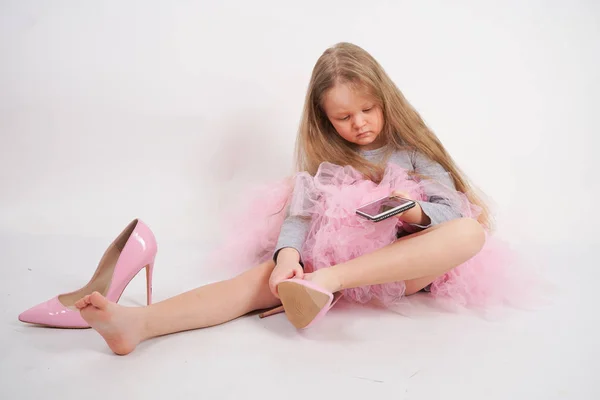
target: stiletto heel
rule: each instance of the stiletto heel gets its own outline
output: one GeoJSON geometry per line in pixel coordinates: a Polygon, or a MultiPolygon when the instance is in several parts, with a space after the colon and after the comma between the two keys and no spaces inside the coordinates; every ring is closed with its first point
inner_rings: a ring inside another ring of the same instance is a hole
{"type": "Polygon", "coordinates": [[[278,306],[273,308],[272,308],[263,312],[259,314],[259,318],[264,318],[281,313],[285,311],[283,306],[278,306]]]}
{"type": "Polygon", "coordinates": [[[83,319],[75,304],[81,298],[96,291],[105,296],[109,301],[118,302],[125,289],[133,278],[145,267],[147,280],[147,299],[149,304],[151,300],[152,275],[157,246],[155,237],[151,230],[140,220],[136,219],[131,222],[111,244],[107,249],[101,259],[94,274],[86,286],[73,292],[61,294],[43,303],[37,305],[20,314],[18,319],[23,322],[62,328],[89,328],[89,324],[83,319]]]}
{"type": "Polygon", "coordinates": [[[146,266],[146,272],[147,294],[147,305],[151,305],[152,303],[152,289],[153,291],[152,282],[153,271],[154,265],[154,261],[151,262],[151,263],[146,266]]]}

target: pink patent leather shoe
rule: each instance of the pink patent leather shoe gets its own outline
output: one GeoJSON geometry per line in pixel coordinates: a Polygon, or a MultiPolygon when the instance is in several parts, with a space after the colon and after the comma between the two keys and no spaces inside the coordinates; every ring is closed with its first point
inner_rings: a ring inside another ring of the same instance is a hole
{"type": "Polygon", "coordinates": [[[332,293],[320,287],[311,281],[300,279],[287,279],[278,284],[277,289],[282,305],[284,311],[289,321],[298,329],[304,329],[309,327],[324,317],[327,312],[331,309],[342,296],[341,292],[332,293]]]}
{"type": "Polygon", "coordinates": [[[125,288],[141,269],[146,268],[147,298],[147,305],[151,304],[152,298],[152,277],[155,257],[157,252],[157,245],[155,237],[151,230],[140,220],[136,219],[130,223],[110,245],[101,259],[93,276],[86,286],[76,291],[59,295],[24,312],[19,315],[19,320],[23,322],[62,328],[89,328],[88,324],[81,316],[79,310],[75,307],[75,303],[84,296],[96,291],[102,294],[110,301],[118,302],[125,288]]]}

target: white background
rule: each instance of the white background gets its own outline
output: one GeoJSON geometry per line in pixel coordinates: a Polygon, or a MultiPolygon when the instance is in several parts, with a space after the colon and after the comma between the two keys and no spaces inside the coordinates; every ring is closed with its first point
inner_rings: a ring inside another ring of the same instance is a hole
{"type": "MultiPolygon", "coordinates": [[[[593,1],[295,1],[13,1],[0,1],[0,232],[4,241],[0,272],[7,277],[5,321],[11,335],[2,339],[33,350],[28,357],[56,372],[56,356],[73,343],[80,344],[70,363],[99,362],[106,369],[141,368],[170,354],[180,362],[198,342],[214,338],[214,358],[227,357],[216,351],[223,336],[179,336],[147,350],[119,367],[91,333],[24,329],[16,320],[17,313],[89,278],[106,240],[91,248],[84,238],[111,239],[136,216],[149,223],[161,243],[192,243],[189,252],[163,245],[162,265],[177,264],[198,272],[193,243],[201,246],[214,239],[220,214],[237,201],[240,187],[281,178],[291,171],[294,142],[311,68],[326,47],[345,40],[358,44],[375,56],[473,181],[492,199],[500,234],[524,251],[552,251],[552,271],[562,284],[570,276],[579,285],[595,280],[597,266],[592,249],[598,243],[597,210],[600,88],[600,5],[593,1]],[[85,266],[73,276],[60,276],[77,261],[85,266]],[[32,261],[46,275],[25,275],[32,261]]],[[[543,336],[563,325],[566,337],[505,345],[516,349],[511,363],[500,362],[507,354],[497,349],[489,364],[476,359],[482,348],[470,348],[474,358],[461,355],[458,370],[466,376],[479,371],[481,386],[460,386],[450,373],[453,363],[434,359],[457,342],[439,343],[439,349],[429,343],[405,354],[423,364],[448,365],[432,375],[421,374],[421,394],[441,398],[431,390],[438,383],[450,398],[493,397],[486,388],[503,386],[503,398],[591,398],[590,364],[598,350],[589,328],[574,329],[578,307],[588,303],[576,297],[550,313],[554,319],[530,329],[543,336]],[[561,381],[561,368],[551,369],[552,351],[582,369],[561,381]],[[555,378],[547,377],[540,365],[550,368],[555,378]],[[575,332],[584,332],[586,339],[575,338],[575,332]],[[550,382],[555,385],[545,393],[543,387],[550,382]]],[[[204,282],[163,267],[161,280],[173,283],[156,296],[163,298],[204,282]]],[[[20,363],[22,352],[5,350],[20,367],[2,365],[4,380],[10,370],[13,382],[35,382],[36,377],[20,363]]],[[[514,334],[521,329],[485,328],[471,321],[472,332],[486,332],[472,343],[514,334]]],[[[240,360],[237,346],[250,324],[227,335],[230,360],[240,360]]],[[[43,381],[50,394],[71,371],[66,367],[43,381]]],[[[327,343],[304,342],[303,351],[322,351],[327,343]]],[[[357,396],[361,389],[340,380],[335,385],[350,387],[357,396]]],[[[435,320],[426,320],[431,333],[440,329],[435,320]]],[[[300,371],[315,371],[309,357],[300,371]]],[[[339,351],[323,354],[340,360],[339,351]]],[[[299,345],[282,342],[281,350],[299,345]]],[[[255,350],[268,358],[268,348],[255,350]]],[[[146,384],[145,376],[132,377],[146,384]]],[[[37,394],[27,390],[23,398],[37,394]]]]}
{"type": "Polygon", "coordinates": [[[598,161],[594,161],[599,123],[594,113],[600,104],[597,2],[449,2],[334,1],[303,2],[238,1],[214,2],[200,1],[3,1],[0,37],[2,60],[0,67],[0,230],[18,232],[112,236],[136,216],[145,220],[161,237],[205,239],[215,227],[214,209],[226,203],[237,184],[281,177],[291,169],[293,147],[305,91],[315,59],[331,44],[346,40],[364,47],[377,58],[462,167],[493,201],[500,227],[520,228],[516,234],[532,241],[560,243],[578,233],[578,241],[593,240],[592,207],[598,188],[598,161]]]}

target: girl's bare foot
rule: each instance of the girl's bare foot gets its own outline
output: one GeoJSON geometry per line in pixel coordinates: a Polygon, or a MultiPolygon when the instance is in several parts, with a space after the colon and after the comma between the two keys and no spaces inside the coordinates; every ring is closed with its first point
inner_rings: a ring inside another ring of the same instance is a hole
{"type": "Polygon", "coordinates": [[[144,326],[141,309],[121,306],[108,300],[97,291],[81,299],[75,304],[80,311],[81,315],[85,321],[102,336],[113,352],[120,355],[125,355],[133,351],[143,338],[143,328],[144,326]]]}

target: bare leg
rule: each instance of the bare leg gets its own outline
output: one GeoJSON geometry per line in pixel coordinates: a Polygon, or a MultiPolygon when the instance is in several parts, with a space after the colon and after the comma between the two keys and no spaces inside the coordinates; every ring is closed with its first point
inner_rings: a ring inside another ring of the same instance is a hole
{"type": "Polygon", "coordinates": [[[407,286],[406,295],[413,294],[431,283],[434,279],[471,258],[479,252],[483,246],[485,239],[484,231],[477,221],[470,219],[457,219],[436,226],[427,230],[405,237],[386,247],[374,252],[328,268],[319,270],[305,277],[318,283],[324,288],[333,292],[348,288],[386,283],[398,281],[406,281],[407,286]]]}
{"type": "Polygon", "coordinates": [[[125,307],[111,302],[96,292],[81,299],[76,304],[85,320],[100,333],[114,352],[122,355],[130,353],[140,342],[157,336],[216,325],[229,321],[255,310],[276,306],[281,303],[269,290],[268,281],[274,266],[273,262],[269,261],[243,273],[232,279],[211,284],[189,291],[155,304],[145,307],[125,307]]]}

